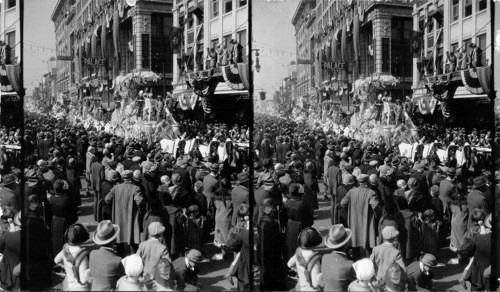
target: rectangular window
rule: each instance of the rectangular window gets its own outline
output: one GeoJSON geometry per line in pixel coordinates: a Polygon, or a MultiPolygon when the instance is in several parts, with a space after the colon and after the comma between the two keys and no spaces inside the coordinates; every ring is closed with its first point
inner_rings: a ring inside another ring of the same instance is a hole
{"type": "Polygon", "coordinates": [[[247,42],[247,37],[246,30],[241,31],[237,32],[237,41],[241,44],[243,48],[242,53],[242,57],[244,62],[248,59],[246,58],[247,54],[246,50],[247,42]]]}
{"type": "Polygon", "coordinates": [[[223,0],[224,2],[224,14],[231,12],[233,8],[232,5],[232,0],[223,0]]]}
{"type": "Polygon", "coordinates": [[[390,44],[390,39],[388,38],[382,38],[382,71],[384,72],[388,72],[389,70],[389,62],[390,44]]]}
{"type": "Polygon", "coordinates": [[[469,39],[467,39],[463,40],[462,46],[462,50],[465,50],[466,54],[469,55],[469,48],[471,41],[470,37],[469,39]]]}
{"type": "Polygon", "coordinates": [[[464,14],[463,16],[464,18],[469,16],[472,15],[472,0],[465,0],[463,1],[464,5],[463,10],[464,14]]]}
{"type": "Polygon", "coordinates": [[[453,0],[452,5],[452,21],[457,21],[459,18],[459,0],[453,0]]]}
{"type": "Polygon", "coordinates": [[[142,67],[144,68],[148,68],[150,67],[149,52],[149,34],[142,34],[142,67]]]}
{"type": "Polygon", "coordinates": [[[459,53],[457,52],[458,48],[458,43],[455,43],[451,44],[450,48],[450,52],[454,52],[455,54],[459,53]]]}
{"type": "Polygon", "coordinates": [[[11,32],[6,34],[6,41],[7,45],[11,48],[10,53],[10,62],[14,63],[18,63],[16,62],[15,49],[16,44],[15,41],[15,31],[11,32]]]}
{"type": "Polygon", "coordinates": [[[476,43],[478,47],[482,50],[481,59],[483,64],[486,64],[486,34],[482,34],[478,36],[477,35],[476,43]]]}
{"type": "Polygon", "coordinates": [[[16,6],[16,0],[8,0],[6,4],[7,4],[6,10],[7,9],[8,9],[12,8],[16,6]]]}
{"type": "Polygon", "coordinates": [[[237,7],[238,8],[242,7],[246,5],[247,5],[247,0],[238,0],[236,1],[237,7]]]}
{"type": "Polygon", "coordinates": [[[487,1],[485,0],[477,0],[477,11],[481,11],[486,9],[487,7],[487,1]]]}
{"type": "Polygon", "coordinates": [[[218,16],[219,14],[219,0],[213,0],[212,3],[212,18],[214,18],[218,16]]]}
{"type": "Polygon", "coordinates": [[[218,45],[218,39],[214,39],[216,40],[212,40],[211,43],[211,48],[212,48],[216,49],[218,45]]]}

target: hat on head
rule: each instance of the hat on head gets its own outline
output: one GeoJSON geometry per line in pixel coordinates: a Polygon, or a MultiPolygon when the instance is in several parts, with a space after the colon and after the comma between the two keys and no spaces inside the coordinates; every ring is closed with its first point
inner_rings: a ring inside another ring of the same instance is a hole
{"type": "Polygon", "coordinates": [[[201,181],[197,181],[194,185],[194,188],[195,192],[199,192],[198,193],[203,191],[203,183],[201,181]]]}
{"type": "Polygon", "coordinates": [[[216,172],[219,172],[219,167],[217,163],[211,163],[210,168],[209,167],[210,171],[216,172]]]}
{"type": "Polygon", "coordinates": [[[416,189],[418,187],[417,180],[413,177],[412,177],[408,179],[407,186],[411,189],[416,189]]]}
{"type": "Polygon", "coordinates": [[[142,163],[142,169],[143,173],[151,171],[155,163],[151,161],[147,160],[142,163]]]}
{"type": "Polygon", "coordinates": [[[430,193],[433,195],[438,194],[439,192],[439,187],[437,185],[433,185],[430,189],[430,193]]]}
{"type": "Polygon", "coordinates": [[[394,159],[393,157],[392,164],[393,165],[398,165],[401,161],[399,157],[395,157],[394,159]]]}
{"type": "Polygon", "coordinates": [[[262,201],[263,209],[263,213],[268,214],[269,214],[274,210],[275,204],[272,198],[267,198],[262,201]]]}
{"type": "Polygon", "coordinates": [[[380,165],[379,171],[381,176],[387,176],[391,175],[394,171],[394,169],[388,165],[382,165],[381,167],[380,165]]]}
{"type": "Polygon", "coordinates": [[[303,249],[312,249],[312,248],[316,247],[322,243],[322,238],[320,234],[315,228],[310,227],[302,230],[299,235],[297,245],[299,246],[303,249]]]}
{"type": "Polygon", "coordinates": [[[366,174],[361,174],[357,176],[357,178],[358,182],[362,183],[366,183],[368,182],[369,176],[366,174]]]}
{"type": "Polygon", "coordinates": [[[391,240],[396,239],[399,235],[399,231],[393,226],[387,226],[383,228],[382,233],[382,238],[385,240],[391,240]]]}
{"type": "Polygon", "coordinates": [[[124,172],[123,170],[122,176],[124,179],[128,179],[129,180],[133,178],[133,171],[129,170],[125,170],[124,172]]]}
{"type": "Polygon", "coordinates": [[[370,160],[369,163],[370,166],[373,167],[377,166],[378,165],[378,161],[376,160],[370,160]]]}
{"type": "Polygon", "coordinates": [[[80,245],[87,241],[89,238],[89,231],[83,225],[79,223],[75,223],[69,227],[68,228],[65,232],[65,240],[68,244],[69,245],[73,246],[80,245]]]}
{"type": "Polygon", "coordinates": [[[163,155],[161,153],[157,153],[154,157],[154,161],[158,163],[160,163],[163,159],[163,155]]]}
{"type": "Polygon", "coordinates": [[[116,239],[120,230],[120,228],[118,225],[114,224],[109,220],[104,220],[100,222],[99,223],[96,230],[93,235],[93,240],[96,244],[101,245],[105,245],[112,242],[112,241],[116,239]]]}
{"type": "Polygon", "coordinates": [[[349,186],[354,185],[356,182],[356,180],[354,176],[350,174],[346,174],[348,175],[343,175],[342,179],[342,183],[349,186]]]}
{"type": "Polygon", "coordinates": [[[397,263],[396,264],[395,262],[390,265],[385,274],[385,283],[387,287],[388,288],[392,291],[403,291],[406,285],[407,280],[407,276],[405,272],[401,266],[397,263]]]}
{"type": "Polygon", "coordinates": [[[238,182],[241,184],[246,182],[249,181],[249,176],[248,172],[243,172],[239,174],[238,175],[238,182]]]}
{"type": "Polygon", "coordinates": [[[277,163],[274,168],[275,171],[282,171],[286,168],[285,167],[283,164],[279,163],[277,163]]]}
{"type": "Polygon", "coordinates": [[[397,187],[400,188],[406,188],[407,186],[407,184],[405,180],[401,179],[397,181],[397,187]]]}
{"type": "Polygon", "coordinates": [[[171,180],[174,185],[180,185],[183,181],[182,182],[182,178],[179,173],[174,173],[172,176],[171,180]]]}
{"type": "Polygon", "coordinates": [[[369,176],[369,180],[370,184],[374,185],[378,184],[379,180],[379,178],[377,174],[372,174],[370,175],[369,176]]]}
{"type": "Polygon", "coordinates": [[[422,162],[418,162],[414,164],[414,170],[420,170],[425,168],[425,164],[422,162]]]}
{"type": "Polygon", "coordinates": [[[142,174],[141,170],[137,169],[138,170],[133,171],[133,178],[135,181],[139,181],[141,180],[142,174]]]}
{"type": "Polygon", "coordinates": [[[330,248],[335,249],[341,248],[341,247],[345,246],[349,242],[351,238],[352,232],[350,229],[346,228],[341,224],[337,224],[330,227],[329,233],[326,237],[324,241],[325,245],[330,248]]]}
{"type": "Polygon", "coordinates": [[[429,267],[433,267],[437,265],[437,261],[435,256],[431,254],[427,253],[425,254],[424,254],[420,260],[424,265],[429,267]]]}
{"type": "Polygon", "coordinates": [[[173,281],[176,277],[174,268],[172,264],[169,260],[165,258],[161,258],[158,263],[155,269],[154,278],[155,281],[162,286],[168,288],[172,288],[173,281]]]}
{"type": "Polygon", "coordinates": [[[110,181],[115,182],[119,180],[120,178],[119,174],[118,172],[114,170],[110,170],[108,173],[107,178],[110,181]]]}
{"type": "Polygon", "coordinates": [[[449,176],[456,176],[457,174],[457,172],[455,168],[453,167],[451,167],[447,169],[445,173],[449,176]]]}
{"type": "Polygon", "coordinates": [[[155,236],[161,234],[165,231],[165,227],[159,222],[151,222],[148,227],[148,231],[151,236],[155,236]]]}
{"type": "Polygon", "coordinates": [[[14,175],[10,174],[5,174],[7,175],[2,176],[2,181],[5,186],[15,183],[15,179],[14,175]]]}
{"type": "Polygon", "coordinates": [[[368,258],[364,258],[353,263],[353,269],[355,270],[357,279],[361,281],[369,281],[374,277],[375,273],[375,268],[373,262],[368,258]]]}
{"type": "Polygon", "coordinates": [[[125,274],[132,277],[139,276],[143,271],[144,266],[143,263],[142,259],[139,255],[135,254],[131,254],[120,261],[122,262],[125,272],[125,274]]]}
{"type": "Polygon", "coordinates": [[[192,249],[187,253],[186,258],[190,261],[195,263],[199,263],[203,260],[201,252],[195,249],[192,249]]]}
{"type": "Polygon", "coordinates": [[[138,163],[141,162],[142,158],[139,156],[134,156],[132,159],[132,160],[134,163],[138,163]]]}
{"type": "Polygon", "coordinates": [[[473,179],[473,181],[474,187],[477,188],[482,186],[486,184],[487,182],[487,181],[483,176],[479,176],[473,179]]]}

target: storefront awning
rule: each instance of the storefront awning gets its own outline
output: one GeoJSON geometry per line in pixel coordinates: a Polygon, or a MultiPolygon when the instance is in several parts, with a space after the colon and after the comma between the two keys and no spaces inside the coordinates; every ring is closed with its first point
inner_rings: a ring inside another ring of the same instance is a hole
{"type": "Polygon", "coordinates": [[[483,67],[477,67],[477,73],[478,79],[484,91],[489,97],[494,98],[495,93],[493,88],[493,84],[492,69],[490,64],[489,66],[483,67]]]}
{"type": "Polygon", "coordinates": [[[214,95],[230,95],[228,94],[241,95],[250,93],[246,90],[234,90],[227,85],[226,83],[220,82],[217,86],[215,90],[214,95]]]}

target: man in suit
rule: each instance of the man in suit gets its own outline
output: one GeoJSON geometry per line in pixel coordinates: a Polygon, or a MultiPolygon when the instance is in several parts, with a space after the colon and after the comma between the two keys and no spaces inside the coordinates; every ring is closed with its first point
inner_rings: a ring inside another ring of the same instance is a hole
{"type": "Polygon", "coordinates": [[[415,178],[417,182],[417,189],[420,193],[425,194],[427,194],[429,190],[426,177],[423,173],[425,168],[425,166],[423,162],[417,162],[419,163],[415,163],[414,167],[415,171],[410,175],[410,178],[415,178]]]}
{"type": "Polygon", "coordinates": [[[377,286],[382,287],[385,283],[385,274],[389,267],[393,262],[397,263],[404,269],[406,268],[400,251],[396,247],[398,243],[398,239],[399,233],[397,229],[393,226],[386,226],[382,231],[382,235],[384,242],[374,248],[370,258],[376,266],[378,271],[376,277],[377,282],[377,286]]]}
{"type": "Polygon", "coordinates": [[[286,161],[286,154],[288,150],[287,148],[287,144],[284,144],[283,141],[283,136],[282,138],[281,136],[277,138],[276,155],[278,164],[279,163],[285,163],[286,161]]]}
{"type": "Polygon", "coordinates": [[[154,270],[158,264],[161,258],[165,258],[170,260],[168,249],[165,245],[161,243],[162,238],[165,231],[165,227],[159,222],[153,222],[148,225],[148,230],[150,237],[149,239],[141,243],[140,244],[138,249],[137,254],[142,258],[144,266],[144,274],[148,274],[154,277],[154,270]]]}
{"type": "Polygon", "coordinates": [[[122,245],[120,247],[124,249],[124,252],[127,256],[129,253],[125,249],[130,246],[132,252],[136,252],[137,246],[140,242],[140,234],[139,215],[144,212],[144,207],[143,194],[141,193],[141,189],[132,182],[133,173],[129,170],[123,172],[123,176],[124,182],[114,186],[106,196],[104,200],[107,204],[112,204],[112,221],[121,227],[117,239],[117,243],[122,245]]]}
{"type": "MultiPolygon", "coordinates": [[[[237,210],[241,204],[249,204],[249,190],[248,192],[249,185],[249,175],[246,171],[242,173],[238,174],[238,185],[233,189],[231,193],[232,203],[233,210],[237,210]]],[[[232,226],[235,226],[237,222],[237,212],[233,211],[232,222],[232,226]]]]}
{"type": "Polygon", "coordinates": [[[91,164],[90,169],[90,176],[92,184],[92,188],[94,192],[94,218],[97,222],[98,218],[98,203],[102,196],[101,189],[102,184],[105,180],[105,168],[102,163],[103,156],[101,152],[97,152],[95,156],[95,161],[91,164]]]}
{"type": "Polygon", "coordinates": [[[198,280],[199,269],[198,264],[202,261],[202,257],[201,252],[195,249],[191,249],[186,255],[185,257],[180,257],[173,261],[173,266],[177,277],[182,284],[189,284],[195,286],[200,286],[198,280]]]}
{"type": "Polygon", "coordinates": [[[352,266],[354,262],[346,255],[351,245],[351,240],[352,231],[346,228],[341,224],[336,224],[331,227],[327,236],[324,241],[326,246],[334,250],[329,254],[323,255],[321,262],[320,284],[323,288],[324,291],[346,291],[350,283],[356,279],[356,274],[352,266]]]}
{"type": "Polygon", "coordinates": [[[205,195],[207,202],[207,206],[210,206],[210,202],[211,202],[215,194],[215,193],[219,187],[219,182],[217,178],[216,177],[219,171],[219,167],[216,163],[212,163],[210,166],[210,173],[207,175],[203,177],[203,194],[205,195]]]}
{"type": "Polygon", "coordinates": [[[2,176],[2,181],[4,186],[0,191],[0,207],[7,207],[5,206],[13,207],[16,212],[19,211],[19,199],[12,190],[16,188],[17,182],[16,184],[14,175],[10,174],[5,174],[7,175],[2,176]]]}
{"type": "Polygon", "coordinates": [[[439,199],[442,201],[443,205],[443,211],[447,211],[445,209],[455,189],[455,186],[454,181],[456,177],[456,169],[454,168],[449,168],[446,172],[447,177],[445,178],[447,179],[442,180],[439,185],[439,199]]]}
{"type": "Polygon", "coordinates": [[[89,146],[86,153],[86,167],[85,172],[86,170],[87,191],[86,192],[87,196],[90,196],[91,182],[91,171],[90,171],[92,163],[94,162],[95,158],[95,154],[96,150],[95,147],[89,146]]]}
{"type": "Polygon", "coordinates": [[[478,208],[484,211],[486,216],[490,214],[490,210],[489,203],[484,195],[486,191],[487,187],[486,183],[487,183],[486,179],[482,176],[480,176],[473,179],[474,190],[468,194],[467,199],[469,214],[469,227],[472,222],[471,217],[474,209],[478,208]]]}
{"type": "Polygon", "coordinates": [[[340,157],[336,155],[332,157],[332,161],[333,165],[329,166],[327,172],[327,183],[330,195],[331,195],[331,220],[332,224],[335,224],[335,211],[335,207],[337,204],[337,192],[338,186],[340,186],[342,182],[342,172],[340,168],[339,169],[340,157]]]}
{"type": "Polygon", "coordinates": [[[93,236],[93,241],[101,248],[90,251],[89,262],[89,268],[91,273],[92,281],[91,291],[113,291],[115,290],[118,279],[125,275],[124,267],[121,262],[122,258],[118,256],[113,248],[120,230],[119,226],[114,224],[109,220],[105,220],[100,222],[93,236]]]}
{"type": "Polygon", "coordinates": [[[173,171],[172,175],[177,174],[179,174],[182,180],[182,184],[183,188],[190,192],[193,188],[193,184],[191,183],[191,179],[190,174],[187,170],[187,166],[189,162],[189,158],[190,157],[187,156],[180,158],[178,160],[178,167],[176,167],[173,171]]]}

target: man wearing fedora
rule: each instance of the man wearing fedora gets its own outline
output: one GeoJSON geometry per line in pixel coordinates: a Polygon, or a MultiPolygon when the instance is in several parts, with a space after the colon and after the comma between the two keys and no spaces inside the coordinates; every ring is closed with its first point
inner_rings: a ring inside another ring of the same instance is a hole
{"type": "Polygon", "coordinates": [[[125,252],[125,254],[134,253],[137,249],[137,247],[140,242],[140,237],[141,227],[139,219],[144,214],[144,204],[143,195],[140,188],[133,184],[132,179],[132,171],[128,170],[123,173],[124,182],[114,186],[106,196],[105,199],[106,204],[111,204],[112,208],[112,221],[122,228],[118,229],[117,242],[119,244],[123,244],[122,247],[130,246],[130,252],[125,252]]]}
{"type": "Polygon", "coordinates": [[[431,254],[427,253],[421,257],[419,261],[416,261],[409,265],[407,269],[408,285],[408,291],[436,291],[433,285],[434,272],[430,269],[438,264],[435,256],[431,254]]]}
{"type": "Polygon", "coordinates": [[[187,171],[187,167],[189,163],[189,156],[185,155],[187,156],[179,157],[178,162],[178,166],[173,170],[172,177],[176,174],[178,174],[182,180],[182,184],[181,184],[184,188],[184,189],[188,190],[192,189],[193,182],[192,184],[191,179],[189,172],[187,171]]]}
{"type": "Polygon", "coordinates": [[[328,234],[324,240],[325,245],[333,251],[322,256],[321,264],[320,285],[323,286],[323,291],[346,291],[350,283],[356,279],[356,274],[353,268],[353,262],[347,255],[352,242],[351,241],[352,231],[341,224],[336,224],[331,227],[328,234]]]}
{"type": "Polygon", "coordinates": [[[335,221],[335,207],[338,202],[337,191],[339,186],[342,182],[342,172],[339,166],[340,160],[341,160],[339,156],[335,155],[332,159],[331,165],[328,167],[327,174],[327,182],[329,193],[331,196],[331,220],[332,224],[339,223],[335,221]]]}
{"type": "Polygon", "coordinates": [[[13,207],[16,212],[19,211],[19,199],[13,191],[16,186],[15,176],[11,174],[7,174],[2,176],[3,189],[2,187],[0,190],[0,207],[7,207],[5,206],[13,207]]]}
{"type": "Polygon", "coordinates": [[[204,176],[203,179],[203,194],[205,195],[207,202],[207,206],[208,204],[209,206],[212,201],[215,194],[215,192],[219,187],[219,182],[217,178],[217,177],[219,170],[218,164],[214,163],[210,163],[210,172],[209,174],[204,176]]]}
{"type": "Polygon", "coordinates": [[[445,175],[446,173],[446,178],[439,183],[439,199],[443,202],[443,206],[444,208],[451,198],[451,196],[453,193],[455,189],[455,181],[457,174],[457,172],[455,168],[451,167],[446,170],[445,175]]]}
{"type": "Polygon", "coordinates": [[[111,219],[111,214],[112,212],[110,206],[104,203],[104,199],[109,192],[110,192],[112,188],[120,182],[121,178],[120,174],[116,170],[112,170],[107,173],[106,179],[101,185],[101,189],[102,195],[100,200],[98,203],[97,213],[98,221],[99,222],[102,220],[107,220],[111,219]]]}
{"type": "Polygon", "coordinates": [[[172,262],[177,277],[182,284],[189,284],[195,286],[200,286],[198,279],[199,269],[199,264],[203,260],[201,252],[195,249],[191,249],[184,257],[180,257],[172,262]]]}
{"type": "MultiPolygon", "coordinates": [[[[473,210],[477,208],[481,209],[486,215],[490,214],[490,210],[489,203],[485,195],[487,188],[487,181],[483,176],[479,176],[473,179],[474,190],[468,194],[467,199],[468,206],[468,210],[473,210]]],[[[473,212],[469,212],[469,228],[472,224],[471,216],[473,212]]]]}
{"type": "Polygon", "coordinates": [[[91,165],[90,170],[90,174],[92,186],[94,193],[94,220],[98,221],[98,216],[97,218],[98,210],[97,210],[99,200],[102,198],[101,187],[102,183],[105,179],[105,168],[102,163],[103,158],[103,154],[100,152],[96,152],[94,161],[91,165]]]}
{"type": "Polygon", "coordinates": [[[381,213],[379,201],[375,192],[368,187],[368,175],[364,174],[360,174],[357,179],[360,186],[350,190],[342,200],[340,204],[341,208],[347,211],[348,215],[347,219],[348,225],[352,230],[352,243],[353,247],[360,247],[366,251],[370,251],[376,244],[377,228],[376,223],[376,219],[380,217],[381,213]]]}
{"type": "Polygon", "coordinates": [[[423,162],[416,162],[414,166],[414,170],[415,170],[411,175],[410,173],[410,178],[415,178],[417,182],[418,188],[417,188],[419,192],[423,194],[427,194],[429,188],[427,182],[426,176],[424,175],[425,165],[423,162]]]}
{"type": "Polygon", "coordinates": [[[120,227],[109,220],[104,220],[99,223],[96,230],[93,235],[92,240],[101,247],[91,251],[89,258],[89,273],[92,280],[91,291],[111,291],[115,290],[118,279],[125,275],[124,267],[121,261],[122,259],[116,252],[113,247],[120,232],[120,227]]]}
{"type": "MultiPolygon", "coordinates": [[[[243,172],[238,175],[238,185],[232,190],[231,195],[232,200],[233,210],[238,210],[238,207],[242,204],[249,204],[249,189],[248,191],[249,185],[249,172],[243,172]]],[[[237,212],[233,211],[232,222],[232,226],[236,226],[237,220],[237,212]]]]}
{"type": "Polygon", "coordinates": [[[373,248],[373,252],[370,256],[370,258],[377,267],[377,272],[376,276],[377,280],[377,285],[380,287],[384,285],[385,272],[393,262],[398,263],[404,270],[406,267],[403,260],[401,252],[397,247],[398,243],[399,231],[393,226],[386,226],[382,231],[383,243],[373,248]]]}
{"type": "Polygon", "coordinates": [[[347,212],[343,211],[340,207],[340,203],[345,196],[349,191],[355,187],[356,183],[356,178],[351,174],[347,174],[342,176],[342,184],[338,186],[337,195],[337,203],[335,207],[334,214],[334,221],[338,224],[342,224],[347,227],[347,212]]]}

